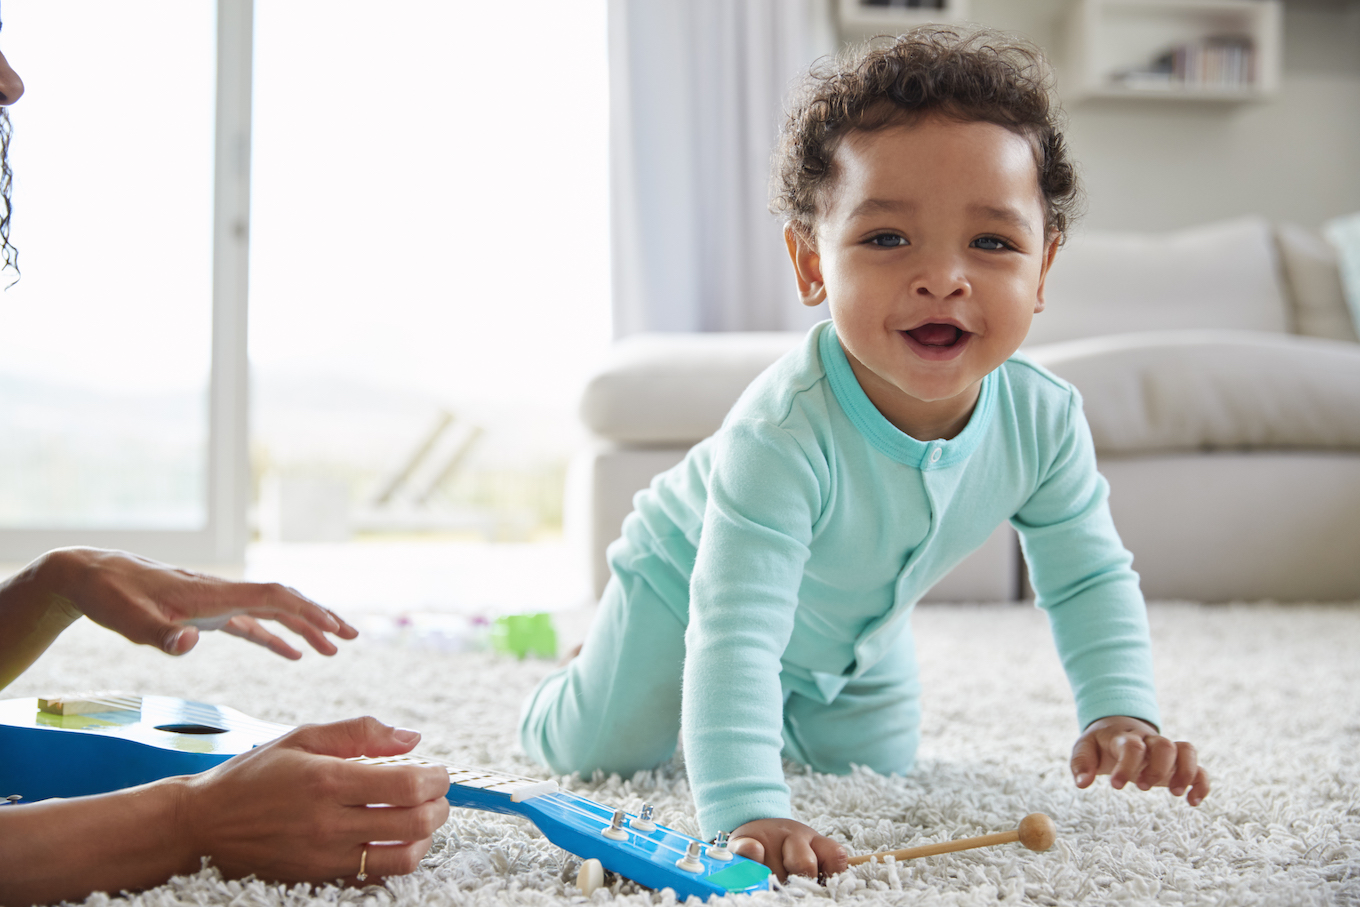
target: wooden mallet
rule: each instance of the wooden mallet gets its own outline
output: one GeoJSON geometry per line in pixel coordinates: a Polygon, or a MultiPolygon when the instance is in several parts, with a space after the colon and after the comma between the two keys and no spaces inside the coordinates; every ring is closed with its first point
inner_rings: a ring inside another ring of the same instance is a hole
{"type": "Polygon", "coordinates": [[[883,859],[890,856],[898,860],[903,860],[1019,841],[1026,848],[1038,852],[1047,851],[1056,840],[1056,828],[1051,818],[1042,813],[1034,813],[1023,818],[1017,829],[970,838],[965,838],[881,853],[851,857],[848,862],[852,865],[883,859]]]}

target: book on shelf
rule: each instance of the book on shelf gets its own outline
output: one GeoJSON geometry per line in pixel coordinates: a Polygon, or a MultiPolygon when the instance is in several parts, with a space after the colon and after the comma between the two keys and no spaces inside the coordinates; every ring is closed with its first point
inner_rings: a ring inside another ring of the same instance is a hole
{"type": "Polygon", "coordinates": [[[929,9],[946,10],[947,6],[945,0],[859,0],[859,6],[872,10],[899,9],[929,9]]]}
{"type": "Polygon", "coordinates": [[[1110,78],[1115,85],[1125,88],[1150,91],[1240,89],[1250,88],[1255,82],[1255,47],[1249,36],[1220,35],[1175,45],[1155,58],[1148,66],[1121,70],[1112,73],[1110,78]]]}

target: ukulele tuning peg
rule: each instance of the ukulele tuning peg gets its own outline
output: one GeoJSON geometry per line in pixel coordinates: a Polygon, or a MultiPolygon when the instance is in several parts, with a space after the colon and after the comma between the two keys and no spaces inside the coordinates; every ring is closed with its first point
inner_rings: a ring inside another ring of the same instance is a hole
{"type": "Polygon", "coordinates": [[[645,834],[656,830],[656,825],[654,819],[654,808],[649,804],[644,803],[639,815],[630,820],[629,825],[634,829],[645,834]]]}
{"type": "Polygon", "coordinates": [[[728,833],[720,830],[717,834],[711,844],[706,851],[707,855],[711,858],[723,861],[728,861],[732,859],[733,855],[728,846],[729,837],[728,833]]]}
{"type": "Polygon", "coordinates": [[[577,876],[577,886],[582,893],[588,897],[596,890],[604,885],[604,872],[601,862],[597,859],[587,859],[582,863],[577,876]]]}
{"type": "Polygon", "coordinates": [[[610,824],[601,830],[601,834],[613,840],[617,840],[622,841],[627,839],[628,834],[623,828],[625,814],[623,810],[616,810],[612,816],[610,824]]]}
{"type": "Polygon", "coordinates": [[[703,847],[703,842],[694,840],[689,843],[685,854],[676,864],[679,868],[688,872],[698,873],[704,869],[704,865],[699,858],[703,847]]]}

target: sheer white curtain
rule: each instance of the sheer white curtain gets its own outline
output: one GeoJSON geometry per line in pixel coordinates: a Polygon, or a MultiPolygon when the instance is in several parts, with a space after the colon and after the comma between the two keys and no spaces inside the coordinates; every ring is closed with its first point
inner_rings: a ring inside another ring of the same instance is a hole
{"type": "Polygon", "coordinates": [[[614,333],[617,337],[641,331],[719,331],[797,329],[825,316],[798,304],[778,219],[766,211],[769,163],[789,87],[813,60],[835,49],[829,0],[610,0],[611,162],[614,333]]]}

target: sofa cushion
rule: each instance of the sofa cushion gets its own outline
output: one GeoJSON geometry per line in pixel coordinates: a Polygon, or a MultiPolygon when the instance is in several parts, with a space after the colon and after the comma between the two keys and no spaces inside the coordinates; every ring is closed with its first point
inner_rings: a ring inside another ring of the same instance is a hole
{"type": "Polygon", "coordinates": [[[1284,224],[1277,227],[1276,234],[1283,272],[1286,277],[1293,306],[1295,331],[1303,335],[1356,342],[1359,338],[1345,298],[1336,249],[1318,232],[1293,224],[1284,224]]]}
{"type": "Polygon", "coordinates": [[[597,435],[619,443],[644,445],[691,444],[714,433],[743,390],[765,369],[804,338],[803,332],[743,332],[698,334],[662,333],[632,335],[613,344],[604,362],[588,382],[581,401],[580,414],[585,425],[597,435]]]}
{"type": "Polygon", "coordinates": [[[1323,224],[1322,232],[1335,251],[1343,291],[1353,323],[1360,329],[1360,212],[1330,220],[1323,224]]]}
{"type": "Polygon", "coordinates": [[[1029,356],[1081,390],[1098,454],[1126,454],[1217,449],[1360,449],[1360,344],[1266,333],[1227,331],[1188,331],[1116,335],[1053,344],[1026,350],[1029,356]]]}
{"type": "Polygon", "coordinates": [[[1125,332],[1204,328],[1286,332],[1290,329],[1289,305],[1277,274],[1274,236],[1267,221],[1259,218],[1244,218],[1168,233],[1078,233],[1059,251],[1045,285],[1046,310],[1035,316],[1026,346],[1125,332]]]}

